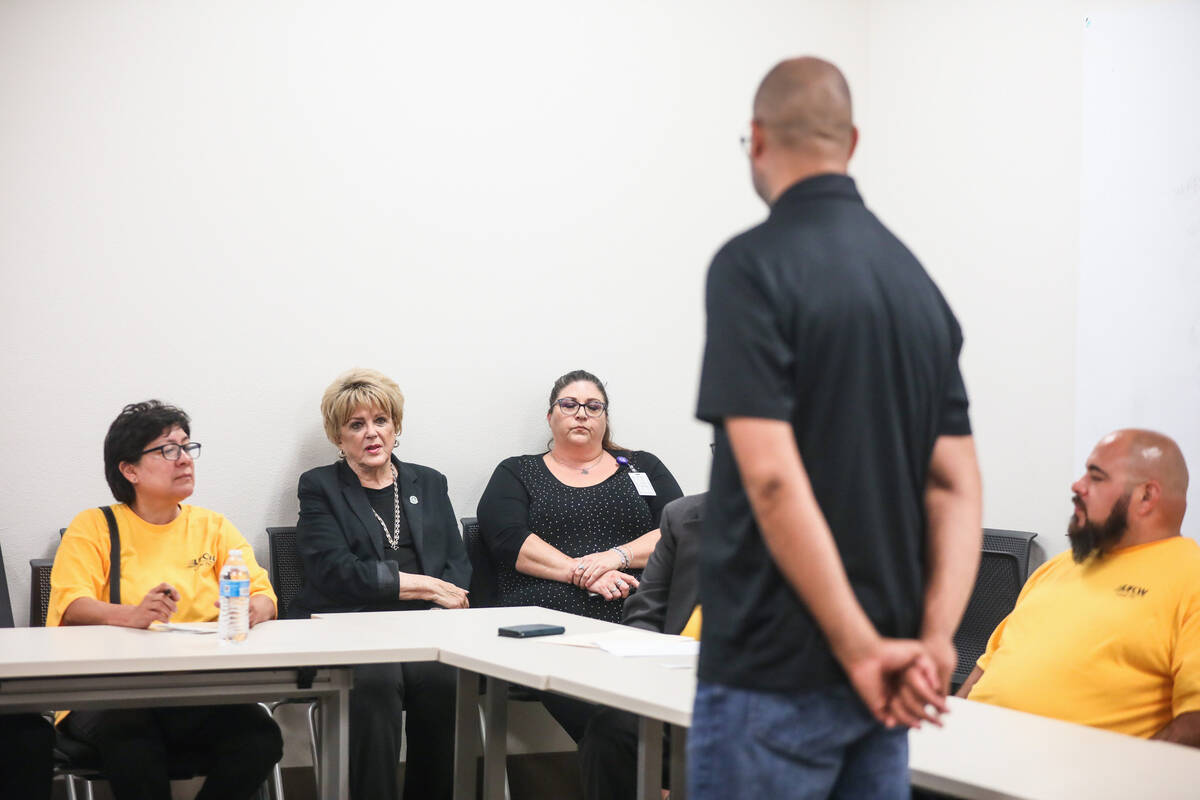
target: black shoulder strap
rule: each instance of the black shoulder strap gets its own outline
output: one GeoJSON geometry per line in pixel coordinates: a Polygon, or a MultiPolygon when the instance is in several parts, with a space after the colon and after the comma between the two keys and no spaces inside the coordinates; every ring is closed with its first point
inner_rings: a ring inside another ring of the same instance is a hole
{"type": "Polygon", "coordinates": [[[111,506],[101,507],[108,524],[110,541],[110,570],[109,579],[110,585],[109,602],[116,605],[120,605],[120,542],[118,526],[111,506]]]}

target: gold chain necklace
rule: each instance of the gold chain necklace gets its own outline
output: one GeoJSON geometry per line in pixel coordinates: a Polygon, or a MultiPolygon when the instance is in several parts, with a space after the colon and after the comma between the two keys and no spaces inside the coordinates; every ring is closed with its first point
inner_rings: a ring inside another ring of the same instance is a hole
{"type": "Polygon", "coordinates": [[[383,529],[389,547],[393,550],[399,550],[399,531],[400,507],[398,488],[398,474],[395,465],[391,464],[391,471],[393,479],[394,531],[390,531],[373,507],[371,509],[373,514],[383,529]]]}

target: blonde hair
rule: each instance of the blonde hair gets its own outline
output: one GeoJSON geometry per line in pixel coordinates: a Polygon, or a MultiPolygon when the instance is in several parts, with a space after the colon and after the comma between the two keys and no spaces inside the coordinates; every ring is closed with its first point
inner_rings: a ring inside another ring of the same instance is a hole
{"type": "Polygon", "coordinates": [[[354,368],[339,376],[327,387],[321,401],[321,409],[326,436],[336,447],[339,443],[341,430],[354,412],[361,408],[382,410],[390,416],[395,426],[397,435],[401,433],[404,402],[404,396],[395,382],[376,370],[365,368],[354,368]]]}

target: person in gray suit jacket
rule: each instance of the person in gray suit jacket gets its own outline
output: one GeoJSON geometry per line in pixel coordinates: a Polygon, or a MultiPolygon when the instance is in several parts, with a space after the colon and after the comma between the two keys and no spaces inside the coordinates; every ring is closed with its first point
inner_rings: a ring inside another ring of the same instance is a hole
{"type": "MultiPolygon", "coordinates": [[[[326,391],[321,404],[326,435],[342,454],[339,462],[307,471],[299,480],[300,511],[296,542],[304,566],[304,584],[289,608],[289,616],[305,618],[316,612],[397,611],[437,607],[466,608],[471,567],[448,495],[446,478],[434,469],[400,461],[393,454],[401,428],[404,398],[395,382],[373,370],[355,369],[340,376],[326,391]]],[[[452,797],[455,702],[455,673],[443,663],[366,664],[355,668],[349,715],[350,796],[355,800],[398,800],[397,771],[401,742],[401,720],[407,711],[408,756],[403,795],[407,799],[452,797]]]]}
{"type": "MultiPolygon", "coordinates": [[[[622,624],[675,635],[683,632],[696,609],[698,573],[698,549],[707,493],[679,498],[666,506],[661,516],[661,537],[649,559],[638,588],[625,602],[622,624]]],[[[584,736],[578,747],[586,800],[622,800],[635,797],[638,730],[637,718],[633,713],[611,708],[603,708],[591,717],[584,736]]]]}

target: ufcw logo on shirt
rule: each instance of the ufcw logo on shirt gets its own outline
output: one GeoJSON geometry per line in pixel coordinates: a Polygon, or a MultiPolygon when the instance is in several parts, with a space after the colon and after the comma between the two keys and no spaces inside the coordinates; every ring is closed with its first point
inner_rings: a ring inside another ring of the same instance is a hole
{"type": "Polygon", "coordinates": [[[1124,597],[1139,598],[1144,596],[1148,593],[1148,589],[1130,584],[1122,584],[1115,589],[1116,595],[1124,597]]]}
{"type": "Polygon", "coordinates": [[[216,560],[214,556],[206,552],[200,556],[190,561],[187,567],[195,571],[199,571],[200,569],[209,567],[215,564],[216,560]]]}

